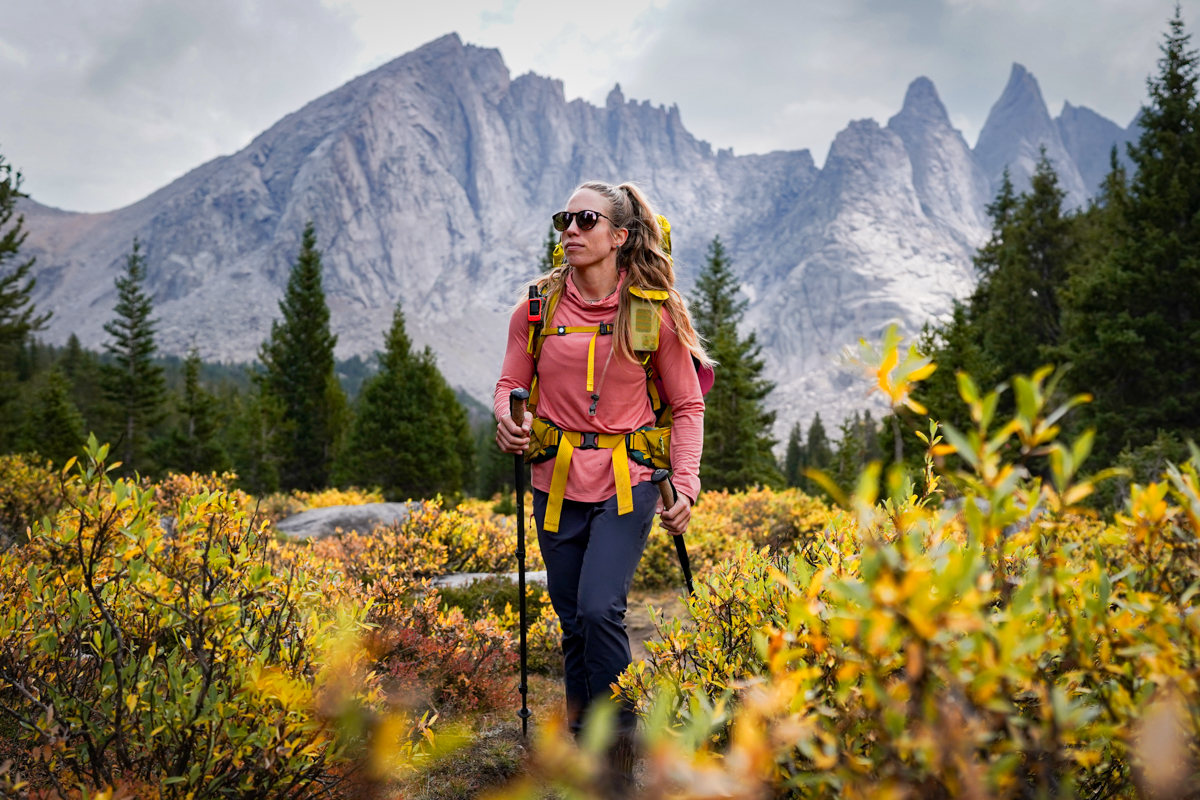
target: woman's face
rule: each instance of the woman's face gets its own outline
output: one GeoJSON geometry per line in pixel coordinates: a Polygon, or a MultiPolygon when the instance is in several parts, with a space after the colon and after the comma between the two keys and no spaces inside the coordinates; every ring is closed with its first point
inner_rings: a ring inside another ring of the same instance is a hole
{"type": "Polygon", "coordinates": [[[611,213],[610,205],[602,195],[590,189],[580,189],[571,198],[566,209],[568,213],[589,210],[605,214],[591,230],[583,231],[578,226],[576,218],[572,218],[570,226],[560,234],[567,260],[575,268],[588,267],[599,263],[617,251],[629,236],[626,229],[614,229],[610,221],[611,213]]]}

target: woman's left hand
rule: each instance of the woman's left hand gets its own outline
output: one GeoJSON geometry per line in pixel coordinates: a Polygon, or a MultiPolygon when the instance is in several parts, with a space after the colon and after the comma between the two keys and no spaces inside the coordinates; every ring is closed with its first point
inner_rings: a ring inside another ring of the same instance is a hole
{"type": "Polygon", "coordinates": [[[675,505],[669,509],[661,510],[661,526],[672,535],[684,535],[690,521],[692,501],[684,494],[678,493],[675,505]]]}

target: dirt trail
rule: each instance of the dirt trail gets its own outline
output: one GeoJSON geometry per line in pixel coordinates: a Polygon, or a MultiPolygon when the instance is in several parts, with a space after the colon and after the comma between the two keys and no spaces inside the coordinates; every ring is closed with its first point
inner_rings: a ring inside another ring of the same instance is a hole
{"type": "Polygon", "coordinates": [[[682,588],[650,592],[630,592],[625,619],[634,664],[646,658],[645,642],[657,638],[657,633],[647,606],[652,606],[661,613],[661,618],[668,620],[674,617],[685,618],[688,612],[685,601],[686,591],[682,588]]]}

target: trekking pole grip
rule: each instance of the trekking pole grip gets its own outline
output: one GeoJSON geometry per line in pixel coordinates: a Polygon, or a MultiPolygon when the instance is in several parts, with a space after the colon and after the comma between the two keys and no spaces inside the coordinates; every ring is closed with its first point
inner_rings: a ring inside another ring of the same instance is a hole
{"type": "Polygon", "coordinates": [[[519,426],[523,426],[528,400],[530,395],[529,391],[523,388],[517,388],[510,391],[510,416],[519,426]]]}
{"type": "Polygon", "coordinates": [[[677,493],[670,479],[670,471],[666,469],[656,469],[651,478],[651,482],[657,486],[660,492],[664,505],[664,509],[670,509],[677,503],[677,493]]]}

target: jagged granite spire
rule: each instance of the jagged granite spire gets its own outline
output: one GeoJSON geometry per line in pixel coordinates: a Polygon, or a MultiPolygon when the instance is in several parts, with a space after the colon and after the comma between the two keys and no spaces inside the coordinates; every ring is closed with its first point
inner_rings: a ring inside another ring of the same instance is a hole
{"type": "Polygon", "coordinates": [[[1008,83],[998,101],[994,104],[982,129],[974,152],[989,178],[993,195],[998,190],[1004,169],[1009,169],[1015,189],[1019,192],[1027,190],[1042,146],[1058,174],[1060,185],[1067,195],[1065,203],[1070,207],[1079,207],[1086,203],[1089,193],[1076,165],[1065,147],[1058,129],[1050,115],[1036,79],[1022,65],[1014,63],[1008,83]]]}
{"type": "Polygon", "coordinates": [[[887,127],[901,138],[912,162],[913,182],[923,209],[928,216],[948,227],[966,245],[977,247],[979,231],[986,226],[985,207],[991,196],[990,185],[986,174],[975,158],[961,133],[954,128],[931,80],[921,76],[909,85],[901,112],[889,119],[887,127]]]}
{"type": "MultiPolygon", "coordinates": [[[[195,341],[206,359],[251,360],[269,329],[306,221],[314,221],[339,357],[378,350],[397,301],[403,300],[414,344],[432,346],[450,383],[486,401],[493,387],[517,288],[535,274],[550,215],[582,180],[637,180],[672,223],[676,266],[685,294],[714,235],[722,236],[750,303],[745,324],[758,331],[770,379],[778,383],[768,402],[779,412],[777,438],[818,411],[835,421],[871,402],[833,362],[842,347],[896,322],[912,335],[972,288],[971,252],[988,230],[978,216],[983,177],[928,80],[913,82],[901,111],[883,128],[873,121],[854,122],[838,136],[821,171],[806,150],[739,156],[714,150],[685,130],[679,110],[630,100],[615,86],[602,107],[565,98],[561,82],[530,73],[512,79],[498,51],[473,47],[450,34],[367,73],[280,120],[238,153],[210,161],[132,206],[103,214],[70,214],[22,200],[38,282],[34,301],[55,313],[45,334],[48,342],[63,343],[73,331],[92,348],[103,340],[102,323],[111,315],[113,279],[135,234],[146,244],[149,287],[162,320],[158,341],[165,352],[182,354],[195,341]]],[[[978,150],[1003,151],[1000,121],[1022,118],[1008,92],[978,150]]],[[[1022,72],[1025,102],[1046,115],[1035,83],[1022,72]]],[[[1009,127],[1024,147],[1030,125],[1009,127]]]]}

